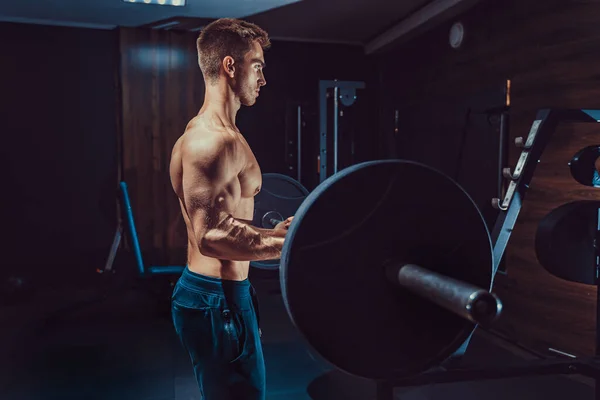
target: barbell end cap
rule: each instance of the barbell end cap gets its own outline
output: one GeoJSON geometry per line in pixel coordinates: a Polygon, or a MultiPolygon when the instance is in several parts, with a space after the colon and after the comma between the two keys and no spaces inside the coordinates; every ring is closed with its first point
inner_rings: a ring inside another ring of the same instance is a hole
{"type": "Polygon", "coordinates": [[[493,293],[483,290],[473,293],[467,306],[467,308],[471,316],[471,321],[485,328],[489,327],[500,317],[503,307],[502,301],[493,293]]]}

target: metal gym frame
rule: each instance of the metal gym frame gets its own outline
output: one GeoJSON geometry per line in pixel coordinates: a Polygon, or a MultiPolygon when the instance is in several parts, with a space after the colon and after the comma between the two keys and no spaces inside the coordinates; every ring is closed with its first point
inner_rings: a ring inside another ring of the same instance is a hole
{"type": "Polygon", "coordinates": [[[302,167],[301,163],[302,161],[301,157],[302,157],[301,151],[302,147],[302,106],[298,104],[297,109],[297,144],[296,142],[297,148],[297,181],[300,182],[302,181],[302,167]]]}
{"type": "Polygon", "coordinates": [[[352,106],[357,98],[356,90],[366,88],[365,83],[360,81],[321,80],[319,83],[319,118],[320,134],[319,169],[320,177],[319,184],[328,178],[327,171],[327,152],[328,120],[327,116],[328,106],[327,99],[329,98],[328,89],[333,88],[333,142],[333,174],[338,173],[338,128],[339,106],[340,101],[346,107],[352,106]]]}
{"type": "Polygon", "coordinates": [[[120,189],[120,199],[119,204],[122,209],[122,213],[126,221],[126,228],[123,227],[122,218],[119,218],[116,231],[106,264],[103,271],[98,271],[103,273],[114,272],[113,265],[116,254],[120,246],[123,230],[126,229],[135,258],[139,276],[146,277],[156,275],[181,275],[186,266],[145,266],[142,255],[134,219],[126,182],[121,181],[119,185],[120,189]]]}
{"type": "MultiPolygon", "coordinates": [[[[504,177],[510,180],[504,198],[493,199],[493,204],[500,212],[491,234],[493,246],[493,276],[495,276],[512,232],[537,165],[545,148],[559,123],[600,123],[600,110],[592,109],[540,109],[537,113],[527,138],[517,138],[515,143],[522,151],[513,173],[507,167],[503,172],[504,177]]],[[[394,387],[416,386],[429,384],[484,380],[529,376],[568,374],[577,374],[595,379],[595,399],[600,400],[600,277],[595,282],[598,289],[596,324],[596,350],[594,356],[575,358],[531,360],[489,367],[462,366],[458,363],[447,368],[441,367],[410,377],[400,377],[378,382],[377,387],[377,400],[392,400],[394,387]]],[[[596,245],[596,276],[600,276],[600,247],[596,245]]],[[[600,228],[596,230],[596,243],[600,243],[600,228]]]]}

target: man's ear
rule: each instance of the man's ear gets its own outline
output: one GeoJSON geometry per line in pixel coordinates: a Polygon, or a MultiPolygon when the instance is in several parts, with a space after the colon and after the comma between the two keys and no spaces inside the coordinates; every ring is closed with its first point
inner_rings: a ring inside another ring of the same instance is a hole
{"type": "Polygon", "coordinates": [[[235,63],[234,59],[230,56],[226,56],[223,60],[222,65],[224,69],[224,70],[229,77],[233,78],[235,74],[235,70],[234,63],[235,63]]]}

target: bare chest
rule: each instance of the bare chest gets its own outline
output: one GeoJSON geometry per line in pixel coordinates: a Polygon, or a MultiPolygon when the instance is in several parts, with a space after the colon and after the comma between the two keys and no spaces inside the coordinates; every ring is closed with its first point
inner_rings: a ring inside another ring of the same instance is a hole
{"type": "Polygon", "coordinates": [[[244,167],[238,176],[240,188],[240,200],[237,212],[237,217],[245,219],[252,219],[254,208],[254,196],[261,190],[262,178],[260,167],[254,155],[248,146],[244,146],[244,167]]]}

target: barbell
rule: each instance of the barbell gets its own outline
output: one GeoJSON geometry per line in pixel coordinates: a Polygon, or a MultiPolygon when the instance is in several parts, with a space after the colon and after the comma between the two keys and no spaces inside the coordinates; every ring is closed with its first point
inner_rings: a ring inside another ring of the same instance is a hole
{"type": "Polygon", "coordinates": [[[288,232],[279,263],[280,281],[283,300],[290,319],[312,349],[325,360],[346,373],[372,379],[386,379],[417,374],[438,365],[455,353],[478,325],[489,325],[501,314],[502,302],[490,292],[493,278],[492,245],[488,229],[478,207],[460,186],[444,174],[428,166],[405,160],[382,160],[361,163],[347,168],[323,181],[298,207],[288,232]]]}
{"type": "MultiPolygon", "coordinates": [[[[254,211],[252,225],[261,228],[272,229],[281,221],[290,216],[294,215],[299,206],[305,199],[309,192],[301,183],[286,175],[275,173],[264,173],[262,176],[262,184],[260,192],[254,197],[254,211]]],[[[279,260],[273,260],[253,261],[249,264],[255,268],[275,270],[279,268],[279,260]]]]}

